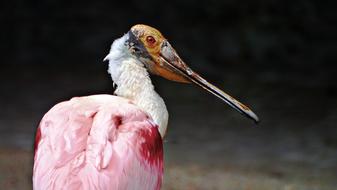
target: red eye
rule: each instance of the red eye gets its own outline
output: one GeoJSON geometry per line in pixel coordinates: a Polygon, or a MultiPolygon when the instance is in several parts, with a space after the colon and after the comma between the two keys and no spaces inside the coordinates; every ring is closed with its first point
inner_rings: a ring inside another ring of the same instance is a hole
{"type": "Polygon", "coordinates": [[[153,45],[156,41],[154,37],[152,36],[148,36],[147,35],[146,40],[150,45],[153,45]]]}

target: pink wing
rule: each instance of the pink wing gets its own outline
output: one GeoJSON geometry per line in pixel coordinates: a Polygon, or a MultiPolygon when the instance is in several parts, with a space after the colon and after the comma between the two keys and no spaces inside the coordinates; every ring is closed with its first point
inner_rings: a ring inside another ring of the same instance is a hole
{"type": "Polygon", "coordinates": [[[163,169],[163,157],[162,140],[157,127],[147,115],[129,101],[119,97],[108,95],[96,95],[86,97],[74,98],[69,101],[63,102],[56,105],[43,117],[37,132],[35,150],[33,178],[33,186],[35,190],[44,189],[64,189],[68,190],[77,189],[91,190],[96,189],[142,189],[147,190],[156,189],[160,189],[162,181],[163,169]]]}

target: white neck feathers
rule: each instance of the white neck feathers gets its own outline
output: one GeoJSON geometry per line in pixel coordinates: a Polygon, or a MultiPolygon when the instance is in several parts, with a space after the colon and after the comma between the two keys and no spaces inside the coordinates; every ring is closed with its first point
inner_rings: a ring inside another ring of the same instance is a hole
{"type": "Polygon", "coordinates": [[[109,60],[109,69],[108,71],[111,75],[113,82],[117,84],[117,88],[115,92],[116,95],[132,100],[136,105],[151,116],[154,121],[159,127],[159,131],[162,137],[164,137],[166,131],[168,120],[168,113],[165,104],[163,100],[155,91],[148,73],[143,64],[130,55],[127,49],[124,44],[127,37],[125,34],[122,38],[116,40],[112,45],[110,52],[106,58],[109,60]]]}

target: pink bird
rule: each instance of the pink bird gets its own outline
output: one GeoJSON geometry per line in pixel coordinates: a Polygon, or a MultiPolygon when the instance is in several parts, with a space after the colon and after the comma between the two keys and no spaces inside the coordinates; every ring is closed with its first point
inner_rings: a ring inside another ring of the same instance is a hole
{"type": "Polygon", "coordinates": [[[109,61],[109,71],[113,81],[118,86],[115,92],[117,96],[109,95],[96,95],[72,98],[71,100],[59,103],[46,113],[41,121],[36,133],[33,175],[33,190],[73,190],[77,189],[92,190],[97,189],[101,190],[110,189],[127,190],[131,189],[144,190],[157,190],[161,188],[163,176],[163,147],[162,140],[165,135],[168,122],[168,113],[163,99],[157,94],[151,81],[148,72],[159,75],[170,80],[187,83],[192,82],[203,88],[218,97],[245,116],[258,122],[258,118],[250,109],[208,82],[190,69],[181,59],[169,43],[157,29],[144,25],[135,25],[123,36],[113,42],[111,49],[105,60],[109,61]]]}

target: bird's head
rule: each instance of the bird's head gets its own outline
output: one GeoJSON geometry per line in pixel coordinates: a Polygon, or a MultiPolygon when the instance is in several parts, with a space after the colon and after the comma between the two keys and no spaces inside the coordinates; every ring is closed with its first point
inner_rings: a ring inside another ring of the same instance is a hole
{"type": "Polygon", "coordinates": [[[189,68],[178,55],[166,38],[156,29],[147,25],[137,24],[130,29],[130,31],[123,37],[126,37],[124,44],[129,54],[133,56],[142,63],[143,63],[150,73],[161,76],[169,80],[186,83],[193,83],[201,87],[212,94],[216,96],[236,110],[256,122],[259,121],[258,117],[247,107],[215,86],[211,84],[189,68]]]}
{"type": "Polygon", "coordinates": [[[130,31],[128,32],[129,38],[126,43],[131,53],[139,59],[146,67],[151,73],[161,76],[169,80],[188,83],[189,81],[186,77],[179,72],[174,66],[179,65],[183,67],[186,66],[181,60],[175,51],[169,43],[160,32],[156,29],[146,25],[139,24],[132,27],[130,31]],[[170,65],[170,63],[174,63],[174,65],[170,65]]]}

